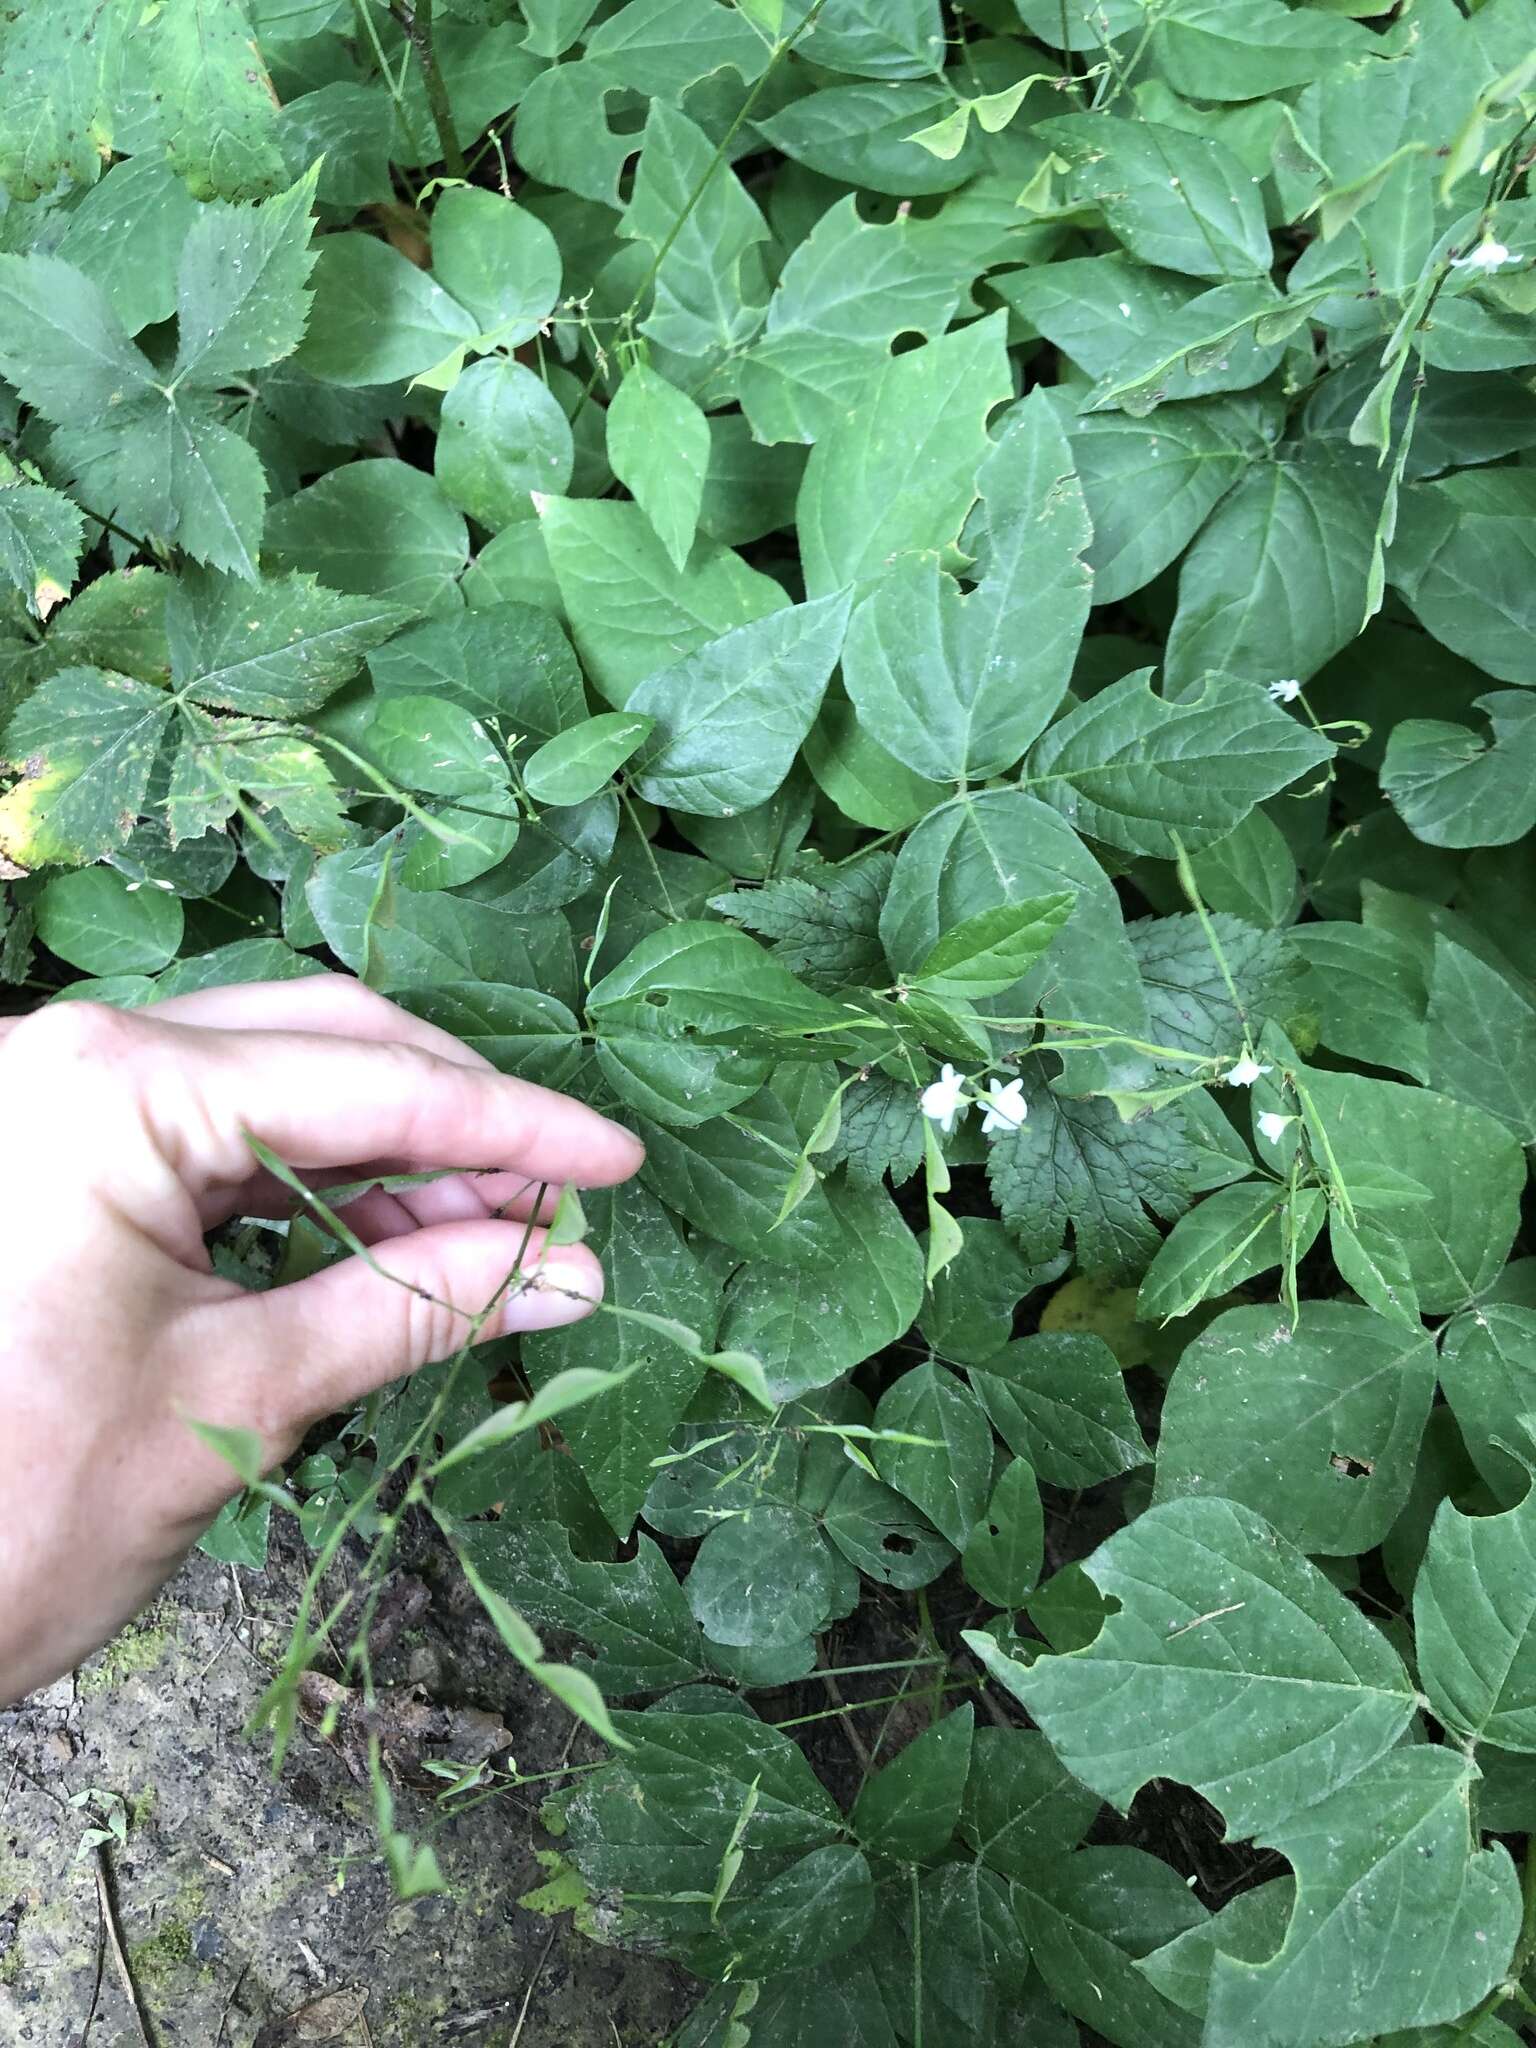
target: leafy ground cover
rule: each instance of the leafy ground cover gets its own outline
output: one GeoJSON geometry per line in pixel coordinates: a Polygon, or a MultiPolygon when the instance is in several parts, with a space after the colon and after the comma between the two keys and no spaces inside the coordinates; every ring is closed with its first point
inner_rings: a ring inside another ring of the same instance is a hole
{"type": "MultiPolygon", "coordinates": [[[[605,1257],[610,1303],[591,1325],[467,1353],[339,1422],[283,1486],[253,1481],[206,1539],[214,1554],[259,1563],[271,1514],[297,1511],[320,1575],[361,1535],[360,1590],[377,1597],[407,1518],[433,1515],[512,1655],[605,1740],[607,1761],[556,1777],[545,1812],[586,1927],[711,1981],[680,2048],[1038,2042],[1506,2045],[1535,2005],[1536,1869],[1518,1843],[1536,1819],[1536,1275],[1521,1223],[1536,1108],[1536,957],[1529,920],[1536,686],[1536,9],[1531,0],[1095,0],[479,0],[41,5],[0,24],[0,484],[3,968],[12,998],[122,1002],[339,965],[522,1072],[624,1116],[649,1148],[638,1184],[560,1216],[605,1257]],[[862,1766],[840,1792],[783,1689],[831,1675],[862,1766]],[[871,1676],[923,1725],[888,1755],[871,1676]]],[[[338,1195],[280,1240],[249,1227],[219,1253],[259,1279],[349,1250],[338,1195]]],[[[265,1707],[282,1749],[305,1665],[326,1649],[367,1690],[367,1608],[356,1639],[328,1644],[308,1609],[265,1707]]],[[[407,1839],[375,1744],[372,1778],[389,1869],[407,1896],[439,1881],[430,1839],[407,1839]]],[[[445,1788],[449,1806],[522,1779],[480,1767],[445,1788]]]]}

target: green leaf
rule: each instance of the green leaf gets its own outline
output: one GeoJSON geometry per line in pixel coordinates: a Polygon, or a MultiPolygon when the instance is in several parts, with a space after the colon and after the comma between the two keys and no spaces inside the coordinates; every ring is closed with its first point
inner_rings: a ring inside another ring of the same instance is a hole
{"type": "Polygon", "coordinates": [[[1035,1962],[1055,1998],[1119,2048],[1194,2048],[1201,2038],[1197,2025],[1150,1988],[1135,1966],[1140,1959],[1205,1920],[1204,1909],[1167,1864],[1134,1847],[1081,1849],[1045,1870],[1032,1867],[1020,1875],[1015,1891],[1016,1907],[1035,1962]]]}
{"type": "Polygon", "coordinates": [[[718,1116],[685,1131],[671,1130],[640,1115],[634,1120],[648,1151],[643,1173],[656,1193],[696,1229],[730,1247],[746,1260],[763,1259],[777,1266],[827,1265],[842,1245],[826,1196],[816,1188],[780,1223],[784,1194],[800,1145],[787,1114],[770,1094],[753,1096],[750,1117],[742,1110],[727,1118],[718,1116]]]}
{"type": "Polygon", "coordinates": [[[763,317],[748,265],[749,254],[769,233],[760,211],[728,167],[716,164],[710,140],[694,122],[659,98],[650,103],[630,202],[619,224],[619,233],[653,251],[654,302],[640,330],[661,346],[691,358],[734,348],[749,339],[763,317]]]}
{"type": "Polygon", "coordinates": [[[867,1862],[860,1851],[841,1842],[813,1850],[751,1897],[728,1901],[720,1913],[721,1933],[744,1970],[768,1975],[791,1968],[812,1967],[855,1948],[868,1932],[875,1913],[875,1892],[867,1862]]]}
{"type": "Polygon", "coordinates": [[[1309,1554],[1351,1555],[1374,1548],[1391,1528],[1407,1497],[1434,1389],[1435,1359],[1432,1337],[1346,1302],[1306,1301],[1294,1329],[1276,1308],[1239,1307],[1217,1317],[1186,1350],[1170,1383],[1158,1440],[1156,1500],[1213,1495],[1251,1507],[1309,1554]]]}
{"type": "Polygon", "coordinates": [[[553,312],[561,291],[562,265],[556,237],[541,218],[501,194],[470,185],[450,185],[437,199],[431,222],[432,269],[437,281],[476,322],[482,341],[509,351],[533,339],[553,312]]]}
{"type": "Polygon", "coordinates": [[[1033,137],[1066,160],[1071,172],[1069,189],[1076,204],[1097,204],[1111,232],[1142,262],[1201,278],[1247,278],[1265,273],[1271,264],[1271,245],[1256,184],[1240,158],[1214,135],[1189,133],[1154,121],[1086,112],[1037,122],[1033,137]]]}
{"type": "Polygon", "coordinates": [[[845,684],[865,723],[913,770],[936,781],[983,779],[1014,764],[1051,717],[1067,688],[1088,610],[1090,578],[1081,559],[1090,531],[1068,444],[1043,393],[1017,406],[975,476],[987,519],[980,580],[966,598],[933,556],[901,556],[855,612],[845,657],[845,684]]]}
{"type": "Polygon", "coordinates": [[[860,1846],[871,1852],[909,1862],[930,1860],[946,1847],[956,1828],[971,1766],[975,1709],[967,1702],[918,1734],[895,1758],[865,1780],[849,1817],[860,1846]]]}
{"type": "Polygon", "coordinates": [[[970,1001],[1002,993],[1016,985],[1034,965],[1073,910],[1075,894],[1059,893],[978,913],[944,935],[920,964],[911,984],[938,996],[970,1001]]]}
{"type": "Polygon", "coordinates": [[[1018,1132],[994,1137],[987,1160],[988,1182],[1002,1218],[1028,1258],[1038,1263],[1056,1254],[1071,1229],[1078,1263],[1089,1273],[1124,1282],[1140,1278],[1160,1242],[1147,1210],[1170,1221],[1182,1211],[1193,1188],[1194,1155],[1176,1106],[1125,1125],[1105,1098],[1077,1100],[1056,1095],[1027,1072],[1023,1080],[1030,1118],[1018,1132]]]}
{"type": "Polygon", "coordinates": [[[1044,1555],[1044,1517],[1034,1471],[1026,1459],[1017,1456],[1005,1467],[994,1488],[986,1512],[973,1529],[964,1549],[962,1567],[967,1583],[986,1600],[1003,1609],[1021,1607],[1037,1583],[1044,1555]]]}
{"type": "Polygon", "coordinates": [[[1441,936],[1435,939],[1427,1011],[1427,1082],[1442,1093],[1481,1108],[1498,1117],[1525,1146],[1536,1144],[1536,1004],[1511,980],[1471,952],[1441,936]]]}
{"type": "Polygon", "coordinates": [[[395,603],[342,595],[301,574],[265,578],[254,588],[246,581],[214,572],[185,571],[174,581],[167,597],[165,613],[173,680],[194,701],[211,709],[287,719],[314,711],[359,671],[365,656],[411,620],[411,611],[395,603]]]}
{"type": "Polygon", "coordinates": [[[172,959],[182,942],[184,911],[179,898],[154,887],[141,888],[108,868],[94,867],[53,877],[43,889],[36,905],[37,935],[53,954],[92,975],[154,974],[172,959]]]}
{"type": "MultiPolygon", "coordinates": [[[[405,989],[395,997],[402,1007],[449,1031],[502,1072],[514,1074],[552,1088],[568,1083],[583,1057],[576,1016],[555,998],[538,991],[475,981],[442,983],[427,989],[405,989]]],[[[628,1326],[611,1317],[585,1331],[588,1349],[602,1341],[619,1338],[628,1326]]],[[[597,1424],[602,1408],[602,1398],[570,1424],[577,1433],[597,1424]]],[[[634,1388],[629,1401],[638,1406],[634,1388]]]]}
{"type": "Polygon", "coordinates": [[[704,816],[729,817],[766,800],[784,781],[813,722],[842,647],[849,606],[847,594],[835,594],[760,617],[704,645],[646,679],[627,694],[626,708],[655,722],[630,775],[637,793],[648,801],[704,816]]]}
{"type": "Polygon", "coordinates": [[[1497,680],[1518,684],[1536,684],[1536,601],[1531,596],[1536,562],[1536,479],[1520,469],[1479,469],[1418,486],[1406,494],[1388,564],[1389,574],[1422,624],[1443,643],[1497,680]]]}
{"type": "Polygon", "coordinates": [[[111,147],[114,119],[113,95],[131,22],[126,9],[108,7],[85,13],[71,0],[37,0],[9,14],[0,30],[0,181],[16,200],[31,200],[54,191],[61,179],[87,186],[96,178],[111,147]]]}
{"type": "Polygon", "coordinates": [[[1396,1742],[1414,1711],[1416,1696],[1395,1650],[1305,1557],[1245,1506],[1212,1499],[1182,1499],[1151,1508],[1101,1546],[1084,1565],[1098,1591],[1120,1603],[1089,1647],[1068,1656],[1042,1657],[1026,1669],[999,1651],[989,1637],[967,1634],[966,1641],[993,1674],[1022,1700],[1074,1776],[1123,1811],[1150,1778],[1170,1776],[1202,1793],[1223,1813],[1233,1834],[1258,1835],[1345,1785],[1396,1742]]]}
{"type": "MultiPolygon", "coordinates": [[[[707,1370],[701,1361],[628,1317],[601,1314],[579,1331],[561,1330],[527,1337],[521,1351],[535,1388],[580,1364],[634,1375],[561,1419],[561,1433],[607,1518],[621,1538],[626,1537],[654,1476],[653,1461],[662,1455],[707,1370]]],[[[610,1196],[587,1196],[605,1272],[606,1300],[620,1307],[673,1317],[699,1331],[706,1346],[713,1340],[719,1297],[660,1205],[642,1188],[633,1185],[610,1196]]]]}
{"type": "Polygon", "coordinates": [[[831,1185],[823,1190],[838,1240],[833,1266],[750,1262],[729,1286],[720,1341],[760,1358],[775,1398],[790,1399],[827,1384],[900,1339],[915,1321],[922,1300],[922,1255],[891,1199],[877,1188],[831,1185]]]}
{"type": "Polygon", "coordinates": [[[1268,1822],[1256,1833],[1261,1844],[1283,1853],[1297,1874],[1296,1906],[1281,1949],[1259,1965],[1217,1954],[1205,2040],[1217,2048],[1234,2048],[1281,2028],[1286,2036],[1346,2043],[1379,2038],[1384,2031],[1454,2020],[1475,2006],[1503,1976],[1520,1926],[1519,1884],[1505,1848],[1476,1849],[1468,1819],[1473,1766],[1454,1751],[1425,1745],[1383,1756],[1354,1780],[1290,1818],[1268,1822]]]}
{"type": "Polygon", "coordinates": [[[1487,715],[1492,741],[1461,725],[1439,720],[1405,719],[1391,730],[1381,774],[1383,793],[1415,837],[1433,846],[1464,847],[1510,844],[1536,827],[1536,700],[1517,691],[1497,691],[1477,698],[1475,708],[1487,715]]]}
{"type": "Polygon", "coordinates": [[[972,1366],[968,1374],[995,1430],[1022,1461],[1027,1459],[1044,1482],[1077,1491],[1139,1467],[1150,1459],[1115,1356],[1101,1338],[1084,1332],[1054,1331],[1035,1334],[1002,1348],[982,1366],[972,1366]]]}
{"type": "MultiPolygon", "coordinates": [[[[881,934],[891,963],[898,973],[913,973],[947,931],[985,910],[1063,891],[1077,892],[1073,911],[1038,967],[1006,996],[1010,1014],[1021,1014],[1049,995],[1050,1013],[1139,1037],[1147,1030],[1145,1000],[1113,886],[1074,832],[1051,806],[1016,788],[965,796],[930,812],[902,845],[881,920],[881,934]]],[[[1117,1050],[1070,1053],[1065,1067],[1071,1086],[1137,1085],[1148,1070],[1138,1054],[1117,1050]]]]}
{"type": "Polygon", "coordinates": [[[628,371],[608,408],[606,424],[608,454],[615,472],[644,511],[677,570],[683,570],[694,542],[711,450],[709,423],[692,399],[644,363],[637,363],[628,371]]]}
{"type": "Polygon", "coordinates": [[[571,482],[576,449],[565,411],[547,383],[521,363],[498,354],[472,363],[459,374],[445,395],[434,458],[434,474],[443,493],[455,506],[494,532],[535,516],[534,493],[564,492],[571,482]]]}
{"type": "Polygon", "coordinates": [[[839,182],[902,196],[949,191],[963,183],[980,166],[981,146],[974,133],[953,159],[938,159],[912,137],[954,108],[951,88],[930,79],[892,81],[861,80],[854,84],[827,87],[801,98],[756,124],[771,144],[799,164],[839,182]]]}
{"type": "MultiPolygon", "coordinates": [[[[71,211],[53,253],[75,266],[103,288],[126,331],[132,335],[154,323],[170,319],[176,311],[179,258],[200,207],[165,161],[148,154],[120,161],[71,211]]],[[[98,37],[105,25],[98,17],[98,37]]]]}
{"type": "Polygon", "coordinates": [[[1181,694],[1212,669],[1257,685],[1288,678],[1306,681],[1355,637],[1365,619],[1371,537],[1382,488],[1376,471],[1304,456],[1297,460],[1255,464],[1209,519],[1180,568],[1178,608],[1167,640],[1166,673],[1170,687],[1181,694]]]}
{"type": "Polygon", "coordinates": [[[485,722],[496,722],[505,737],[546,741],[585,720],[587,709],[580,669],[558,621],[533,605],[508,601],[419,626],[372,653],[367,664],[380,696],[442,696],[485,722]]]}
{"type": "Polygon", "coordinates": [[[977,493],[977,469],[988,448],[986,421],[992,408],[1013,393],[1001,314],[882,363],[854,407],[818,441],[809,459],[796,508],[808,595],[818,598],[854,585],[868,587],[900,554],[953,549],[977,493]]]}
{"type": "Polygon", "coordinates": [[[313,172],[257,208],[212,202],[197,211],[182,246],[177,276],[178,349],[173,375],[210,388],[290,355],[303,337],[311,303],[306,284],[316,257],[309,244],[316,180],[313,172]]]}
{"type": "Polygon", "coordinates": [[[991,1436],[986,1417],[973,1391],[948,1370],[932,1363],[910,1369],[885,1390],[876,1408],[876,1428],[929,1440],[923,1443],[876,1442],[873,1448],[875,1466],[884,1482],[910,1499],[957,1549],[963,1549],[974,1526],[985,1512],[992,1465],[991,1436]]]}
{"type": "Polygon", "coordinates": [[[1167,1322],[1188,1315],[1205,1299],[1226,1294],[1257,1275],[1307,1253],[1323,1225],[1326,1204],[1319,1190],[1302,1190],[1293,1203],[1286,1188],[1274,1182],[1244,1182],[1215,1191],[1177,1221],[1143,1278],[1138,1296],[1138,1316],[1145,1321],[1167,1322]]]}
{"type": "Polygon", "coordinates": [[[275,192],[286,182],[286,168],[278,139],[277,102],[241,0],[169,0],[143,25],[168,157],[198,199],[251,199],[275,192]]]}
{"type": "Polygon", "coordinates": [[[1536,1502],[1530,1498],[1503,1514],[1484,1517],[1461,1515],[1448,1499],[1441,1502],[1414,1586],[1414,1620],[1422,1680],[1435,1715],[1457,1739],[1527,1753],[1536,1750],[1536,1577],[1532,1570],[1533,1518],[1536,1502]]]}
{"type": "Polygon", "coordinates": [[[738,890],[711,899],[710,907],[772,942],[776,960],[825,995],[879,980],[886,968],[878,934],[879,911],[892,866],[891,856],[877,852],[852,865],[824,866],[810,874],[766,882],[760,889],[738,890]]]}
{"type": "Polygon", "coordinates": [[[0,750],[21,778],[0,799],[0,852],[19,866],[77,865],[103,858],[126,840],[144,805],[150,774],[172,714],[166,694],[132,678],[93,667],[69,667],[43,681],[9,721],[0,750]]]}
{"type": "Polygon", "coordinates": [[[473,339],[477,331],[476,318],[391,244],[358,231],[324,237],[319,246],[314,274],[315,307],[297,361],[310,376],[346,387],[393,383],[432,369],[458,345],[473,339]]]}
{"type": "Polygon", "coordinates": [[[1330,760],[1333,746],[1286,713],[1250,682],[1209,673],[1198,696],[1172,700],[1154,694],[1147,669],[1110,686],[1053,725],[1034,747],[1022,787],[1038,791],[1083,833],[1134,853],[1172,858],[1177,838],[1198,849],[1224,837],[1260,802],[1330,760]]]}
{"type": "Polygon", "coordinates": [[[150,363],[128,338],[106,292],[80,270],[56,256],[0,254],[0,370],[24,400],[61,425],[90,426],[112,409],[154,390],[150,363]]]}
{"type": "Polygon", "coordinates": [[[1472,1459],[1500,1504],[1520,1499],[1529,1485],[1531,1464],[1536,1462],[1536,1436],[1525,1419],[1536,1415],[1536,1312],[1523,1306],[1491,1302],[1455,1318],[1446,1329],[1442,1345],[1441,1378],[1443,1389],[1472,1459]]]}
{"type": "Polygon", "coordinates": [[[578,1664],[609,1696],[662,1690],[697,1678],[704,1670],[699,1632],[679,1586],[661,1552],[642,1534],[633,1561],[619,1564],[580,1561],[572,1552],[567,1532],[556,1523],[516,1519],[466,1524],[460,1532],[460,1548],[487,1584],[538,1625],[561,1630],[592,1646],[578,1664]]]}
{"type": "Polygon", "coordinates": [[[545,742],[529,758],[523,769],[523,782],[529,796],[537,803],[566,806],[582,803],[605,787],[616,771],[646,739],[653,728],[653,720],[633,713],[609,713],[588,719],[545,742]]]}
{"type": "Polygon", "coordinates": [[[825,1533],[848,1560],[876,1582],[908,1591],[931,1583],[953,1562],[957,1552],[907,1498],[850,1464],[822,1517],[825,1533]]]}
{"type": "Polygon", "coordinates": [[[1137,1967],[1164,1998],[1202,2020],[1208,2010],[1211,1974],[1218,1954],[1262,1964],[1279,1949],[1294,1905],[1295,1883],[1289,1877],[1273,1879],[1233,1898],[1217,1912],[1137,1962],[1137,1967]]]}
{"type": "Polygon", "coordinates": [[[1104,413],[1078,419],[1070,429],[1071,454],[1081,482],[1093,536],[1087,555],[1095,603],[1114,603],[1142,588],[1180,556],[1227,493],[1266,452],[1267,412],[1250,400],[1216,399],[1160,406],[1153,419],[1137,419],[1104,413]]]}
{"type": "Polygon", "coordinates": [[[881,365],[898,333],[917,331],[930,338],[943,332],[954,312],[962,286],[987,253],[966,230],[962,196],[926,221],[904,212],[889,222],[867,222],[861,215],[853,193],[831,205],[788,257],[770,300],[763,332],[740,361],[740,401],[759,441],[813,441],[825,432],[881,365]]]}
{"type": "Polygon", "coordinates": [[[1414,946],[1389,930],[1348,923],[1319,922],[1302,925],[1291,936],[1290,943],[1311,970],[1301,992],[1316,1006],[1318,1041],[1335,1051],[1366,1064],[1402,1070],[1423,1082],[1431,1081],[1426,1030],[1427,989],[1424,964],[1414,946]]]}
{"type": "Polygon", "coordinates": [[[819,1630],[829,1618],[836,1575],[833,1560],[810,1515],[794,1506],[759,1505],[720,1521],[708,1532],[696,1555],[685,1585],[690,1608],[707,1637],[719,1643],[763,1649],[783,1647],[819,1630]]]}
{"type": "Polygon", "coordinates": [[[457,607],[455,584],[469,557],[468,535],[462,518],[450,507],[430,477],[400,459],[378,458],[347,464],[272,507],[265,529],[265,558],[270,569],[309,572],[334,589],[388,600],[425,613],[457,607]]]}
{"type": "Polygon", "coordinates": [[[805,761],[820,787],[843,814],[855,822],[882,831],[902,831],[944,798],[942,786],[917,776],[879,744],[858,721],[852,704],[829,693],[817,722],[805,741],[805,761]]]}
{"type": "Polygon", "coordinates": [[[0,572],[23,596],[30,611],[41,620],[66,596],[74,583],[83,546],[84,520],[78,508],[59,491],[0,472],[0,572]]]}
{"type": "MultiPolygon", "coordinates": [[[[1265,1017],[1287,1018],[1300,1000],[1294,991],[1296,964],[1290,949],[1303,943],[1298,934],[1279,935],[1223,911],[1210,913],[1210,926],[1226,969],[1224,974],[1202,920],[1194,914],[1135,921],[1126,930],[1140,968],[1148,1005],[1150,1037],[1160,1045],[1211,1058],[1232,1057],[1265,1017]]],[[[1197,879],[1207,899],[1209,866],[1196,866],[1197,879]]],[[[1252,812],[1248,822],[1269,823],[1263,812],[1252,812]]],[[[1312,923],[1301,930],[1310,936],[1323,928],[1312,923]]]]}
{"type": "Polygon", "coordinates": [[[388,776],[405,786],[441,796],[476,796],[506,785],[509,773],[504,757],[483,725],[454,704],[433,698],[404,696],[387,698],[377,710],[365,736],[366,747],[388,776]]]}
{"type": "Polygon", "coordinates": [[[1099,1799],[1069,1775],[1039,1731],[983,1726],[975,1732],[959,1827],[961,1836],[982,1862],[1005,1877],[1016,1878],[1058,1867],[1063,1856],[1078,1845],[1099,1811],[1099,1799]]]}
{"type": "Polygon", "coordinates": [[[1343,1187],[1370,1187],[1403,1175],[1430,1191],[1430,1199],[1411,1198],[1361,1210],[1353,1225],[1368,1247],[1383,1235],[1399,1246],[1425,1314],[1447,1313],[1463,1306],[1492,1283],[1504,1261],[1516,1227],[1519,1196],[1526,1177],[1524,1158],[1514,1137],[1488,1112],[1431,1091],[1354,1074],[1308,1071],[1305,1084],[1312,1107],[1307,1125],[1316,1151],[1325,1132],[1343,1187]]]}
{"type": "Polygon", "coordinates": [[[736,628],[780,610],[788,601],[781,586],[729,550],[698,542],[685,568],[678,571],[639,505],[552,497],[538,506],[541,526],[573,636],[595,687],[617,708],[626,708],[635,684],[736,628]]]}

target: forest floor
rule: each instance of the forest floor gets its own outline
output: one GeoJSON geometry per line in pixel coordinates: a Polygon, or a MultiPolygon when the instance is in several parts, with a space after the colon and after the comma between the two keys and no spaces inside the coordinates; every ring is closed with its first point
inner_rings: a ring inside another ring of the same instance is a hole
{"type": "Polygon", "coordinates": [[[270,1773],[270,1738],[243,1731],[285,1648],[306,1558],[279,1544],[259,1575],[194,1557],[147,1616],[74,1675],[0,1716],[0,2042],[38,2048],[413,2048],[658,2048],[694,2003],[699,1990],[666,1964],[597,1947],[559,1917],[518,1904],[547,1879],[550,1841],[537,1824],[538,1787],[492,1796],[451,1820],[434,1807],[422,1757],[512,1756],[524,1774],[556,1769],[602,1749],[512,1663],[443,1556],[426,1545],[391,1589],[374,1635],[376,1677],[391,1703],[383,1730],[396,1790],[398,1825],[433,1844],[451,1893],[397,1903],[377,1850],[361,1733],[347,1701],[335,1736],[321,1739],[324,1679],[277,1780],[270,1773]],[[86,1829],[115,1809],[127,1840],[80,1851],[86,1829]],[[70,1803],[90,1789],[93,1813],[70,1803]]]}

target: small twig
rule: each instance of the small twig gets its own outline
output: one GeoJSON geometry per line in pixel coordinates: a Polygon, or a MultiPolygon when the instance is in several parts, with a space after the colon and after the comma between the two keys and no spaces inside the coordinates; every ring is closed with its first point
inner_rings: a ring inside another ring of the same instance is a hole
{"type": "Polygon", "coordinates": [[[465,158],[454,129],[448,92],[433,47],[432,22],[432,0],[416,0],[413,8],[391,3],[389,10],[414,50],[420,63],[427,100],[442,151],[443,166],[451,177],[462,178],[466,175],[465,158]]]}
{"type": "Polygon", "coordinates": [[[827,1671],[820,1674],[828,1695],[837,1706],[845,1710],[841,1725],[844,1736],[860,1764],[865,1777],[870,1775],[874,1767],[870,1751],[847,1714],[847,1704],[833,1672],[827,1671]]]}
{"type": "Polygon", "coordinates": [[[516,2022],[506,2048],[518,2048],[530,2007],[533,1994],[553,1947],[558,1930],[558,1923],[552,1926],[534,1970],[530,1978],[516,2022]]]}
{"type": "Polygon", "coordinates": [[[115,1907],[112,1899],[105,1846],[98,1845],[95,1854],[96,1883],[101,1919],[121,1988],[134,2017],[143,2048],[156,2048],[155,2038],[135,1985],[118,1928],[115,1907]]]}

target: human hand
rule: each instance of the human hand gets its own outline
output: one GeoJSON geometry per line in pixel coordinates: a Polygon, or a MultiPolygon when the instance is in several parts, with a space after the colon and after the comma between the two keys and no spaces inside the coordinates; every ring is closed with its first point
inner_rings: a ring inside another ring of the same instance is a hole
{"type": "Polygon", "coordinates": [[[639,1142],[608,1119],[552,1091],[500,1075],[468,1047],[346,978],[331,976],[211,990],[133,1012],[69,1002],[0,1026],[0,1100],[5,1106],[5,1212],[0,1232],[0,1705],[71,1668],[148,1601],[237,1486],[230,1468],[189,1429],[187,1419],[255,1430],[275,1465],[314,1422],[406,1372],[459,1350],[478,1314],[506,1287],[480,1336],[553,1327],[585,1315],[602,1294],[601,1268],[582,1246],[545,1247],[543,1230],[529,1226],[542,1185],[608,1186],[632,1175],[643,1157],[639,1142]],[[287,1214],[289,1193],[256,1166],[247,1132],[317,1185],[448,1167],[493,1169],[434,1181],[397,1195],[374,1189],[346,1209],[346,1220],[391,1280],[352,1257],[294,1284],[255,1294],[213,1273],[203,1234],[235,1214],[287,1214]]]}

